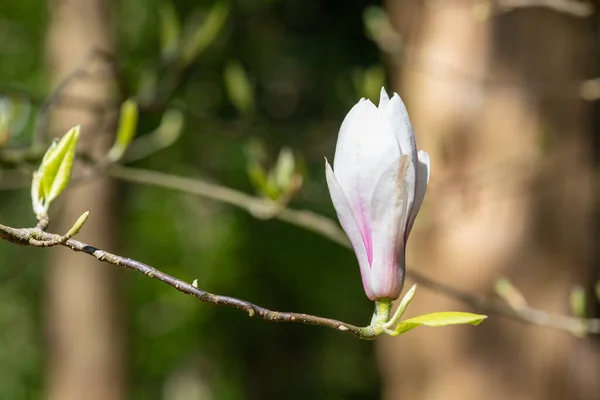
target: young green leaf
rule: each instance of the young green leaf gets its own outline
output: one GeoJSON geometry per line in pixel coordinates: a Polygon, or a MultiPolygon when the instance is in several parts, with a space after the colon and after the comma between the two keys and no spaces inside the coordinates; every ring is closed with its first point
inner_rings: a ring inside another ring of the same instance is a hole
{"type": "Polygon", "coordinates": [[[38,171],[34,171],[32,181],[31,193],[32,203],[32,207],[35,215],[39,218],[47,214],[47,210],[44,204],[44,200],[41,191],[41,184],[40,186],[41,177],[38,171]]]}
{"type": "Polygon", "coordinates": [[[289,148],[284,148],[280,151],[274,170],[274,179],[276,184],[282,191],[287,192],[290,187],[292,179],[294,173],[296,168],[294,155],[289,148]]]}
{"type": "Polygon", "coordinates": [[[37,216],[44,215],[47,211],[50,204],[64,189],[67,185],[70,179],[75,154],[75,150],[80,134],[80,128],[78,125],[67,132],[58,142],[54,142],[46,152],[38,169],[34,174],[32,184],[32,199],[34,211],[37,216]]]}
{"type": "Polygon", "coordinates": [[[443,326],[462,324],[478,325],[485,320],[488,316],[463,312],[436,312],[415,317],[399,322],[399,323],[394,330],[398,335],[420,326],[438,327],[443,326]]]}
{"type": "Polygon", "coordinates": [[[216,38],[221,31],[228,16],[230,11],[230,4],[228,0],[218,0],[210,10],[205,20],[195,28],[191,34],[184,38],[180,54],[181,60],[184,66],[188,65],[196,59],[216,38]]]}
{"type": "Polygon", "coordinates": [[[138,107],[136,101],[129,99],[122,104],[120,116],[119,125],[115,142],[108,154],[108,159],[112,162],[118,161],[123,155],[129,146],[135,135],[137,127],[138,115],[138,107]]]}
{"type": "Polygon", "coordinates": [[[162,58],[169,59],[175,55],[178,49],[181,32],[180,24],[177,12],[172,2],[168,1],[164,1],[159,6],[160,37],[162,58]]]}
{"type": "Polygon", "coordinates": [[[279,189],[275,182],[273,170],[267,172],[263,165],[265,163],[266,151],[263,143],[257,140],[250,140],[245,146],[244,151],[248,160],[247,168],[247,172],[250,180],[255,189],[263,196],[265,196],[272,200],[277,200],[281,194],[279,189]]]}
{"type": "Polygon", "coordinates": [[[124,160],[128,162],[139,160],[144,158],[170,146],[177,141],[180,136],[183,129],[185,120],[182,111],[175,109],[170,109],[164,113],[160,124],[155,130],[150,133],[142,135],[135,140],[135,145],[130,147],[129,151],[124,156],[124,160]]]}
{"type": "Polygon", "coordinates": [[[227,93],[232,103],[240,113],[250,113],[254,107],[254,92],[253,87],[244,68],[239,62],[231,61],[226,66],[224,72],[224,81],[227,93]]]}
{"type": "Polygon", "coordinates": [[[268,178],[267,172],[265,170],[259,163],[255,162],[249,162],[247,168],[247,172],[250,180],[254,188],[262,192],[266,190],[268,178]]]}

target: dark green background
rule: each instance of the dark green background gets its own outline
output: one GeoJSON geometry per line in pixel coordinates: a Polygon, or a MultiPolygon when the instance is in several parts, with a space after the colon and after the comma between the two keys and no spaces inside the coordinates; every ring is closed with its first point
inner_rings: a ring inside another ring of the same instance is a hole
{"type": "MultiPolygon", "coordinates": [[[[304,157],[307,171],[304,187],[291,203],[294,208],[307,208],[334,217],[324,180],[323,157],[333,155],[337,131],[346,112],[361,95],[352,77],[360,70],[382,63],[378,48],[366,37],[362,14],[371,1],[243,0],[234,2],[224,30],[186,71],[173,95],[162,99],[168,107],[185,108],[185,132],[176,144],[134,165],[182,175],[204,177],[252,194],[254,190],[247,175],[245,148],[252,139],[265,143],[268,164],[274,161],[281,147],[287,146],[304,157]],[[254,112],[241,115],[229,99],[223,81],[224,66],[233,59],[243,66],[254,87],[254,112]]],[[[325,328],[263,322],[236,310],[204,304],[144,276],[125,271],[120,274],[124,296],[131,399],[160,399],[177,378],[208,386],[218,399],[265,398],[358,399],[378,397],[378,372],[373,356],[373,344],[325,328]]],[[[317,235],[277,221],[260,221],[232,207],[166,190],[120,183],[116,213],[119,222],[116,253],[144,261],[186,281],[199,280],[201,289],[242,298],[276,310],[306,312],[359,324],[368,323],[372,306],[363,293],[356,261],[351,252],[317,235]]],[[[45,347],[43,306],[45,251],[0,243],[0,398],[13,400],[42,397],[44,388],[45,347]]],[[[27,92],[33,108],[29,124],[11,137],[8,147],[20,147],[29,141],[38,104],[51,90],[44,60],[47,7],[41,0],[1,1],[0,6],[0,89],[5,93],[27,92]]],[[[114,1],[117,51],[126,79],[134,90],[146,68],[159,59],[158,0],[114,1]]],[[[11,226],[31,226],[34,222],[27,189],[0,191],[0,221],[11,226]]],[[[213,3],[208,1],[178,0],[173,2],[180,17],[206,11],[213,3]]],[[[146,109],[140,117],[139,135],[155,129],[163,111],[146,109]]],[[[94,229],[92,216],[86,229],[94,229]]],[[[99,263],[97,268],[113,268],[99,263]]]]}

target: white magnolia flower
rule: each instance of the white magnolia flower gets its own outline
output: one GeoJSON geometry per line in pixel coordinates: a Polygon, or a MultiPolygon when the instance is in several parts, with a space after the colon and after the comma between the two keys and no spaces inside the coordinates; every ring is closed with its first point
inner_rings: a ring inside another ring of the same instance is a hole
{"type": "Polygon", "coordinates": [[[342,123],[337,143],[333,169],[326,161],[326,176],[331,198],[342,227],[348,236],[358,259],[365,293],[370,300],[398,298],[402,290],[405,273],[405,250],[408,237],[424,197],[429,177],[430,164],[428,153],[417,150],[413,131],[406,108],[397,93],[390,99],[383,87],[378,108],[369,100],[361,99],[351,110],[342,123]]]}

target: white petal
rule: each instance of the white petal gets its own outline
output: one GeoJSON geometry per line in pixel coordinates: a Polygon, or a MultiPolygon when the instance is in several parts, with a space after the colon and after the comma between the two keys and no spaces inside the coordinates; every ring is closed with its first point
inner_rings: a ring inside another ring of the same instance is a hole
{"type": "Polygon", "coordinates": [[[330,165],[326,159],[326,177],[329,190],[332,201],[342,228],[346,233],[352,245],[358,260],[364,287],[367,297],[374,299],[371,289],[370,278],[370,266],[367,257],[367,253],[361,232],[344,193],[330,165]]]}
{"type": "Polygon", "coordinates": [[[374,294],[378,297],[396,298],[401,291],[404,275],[403,268],[405,259],[399,260],[404,254],[404,230],[407,225],[408,212],[410,205],[409,195],[413,192],[406,186],[409,175],[414,176],[414,168],[408,155],[404,155],[399,162],[390,163],[384,173],[377,182],[371,201],[371,212],[373,251],[373,260],[371,270],[371,283],[374,294]]]}
{"type": "Polygon", "coordinates": [[[385,109],[381,110],[389,122],[394,133],[399,143],[402,154],[410,154],[413,164],[417,165],[417,150],[411,123],[409,117],[407,110],[399,95],[395,93],[385,109]]]}
{"type": "Polygon", "coordinates": [[[380,97],[379,108],[385,107],[388,103],[389,101],[389,97],[383,86],[381,90],[380,97]]]}
{"type": "Polygon", "coordinates": [[[427,172],[422,175],[426,175],[426,179],[424,179],[425,185],[425,189],[430,179],[430,158],[427,152],[426,152],[422,150],[418,152],[418,156],[420,167],[421,168],[425,171],[427,172]]]}
{"type": "Polygon", "coordinates": [[[428,154],[424,151],[418,151],[418,162],[417,179],[415,193],[415,198],[411,208],[410,214],[407,227],[406,236],[407,237],[411,230],[424,198],[430,175],[430,159],[428,154]]]}
{"type": "Polygon", "coordinates": [[[369,100],[361,98],[359,102],[349,111],[343,121],[339,132],[336,153],[337,153],[339,146],[348,142],[356,141],[356,135],[359,134],[354,127],[363,119],[365,115],[369,115],[371,109],[376,108],[373,103],[369,100]]]}
{"type": "Polygon", "coordinates": [[[333,167],[337,179],[344,192],[351,207],[355,209],[360,205],[368,202],[373,192],[374,186],[378,178],[389,164],[400,157],[400,148],[391,126],[385,116],[369,100],[358,103],[346,117],[342,125],[338,139],[333,167]]]}

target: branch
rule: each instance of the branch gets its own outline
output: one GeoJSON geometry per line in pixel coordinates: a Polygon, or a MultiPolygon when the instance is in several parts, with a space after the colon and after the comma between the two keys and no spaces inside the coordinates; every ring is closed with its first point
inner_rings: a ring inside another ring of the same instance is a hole
{"type": "Polygon", "coordinates": [[[294,210],[286,208],[281,209],[278,203],[270,200],[263,199],[229,188],[201,180],[177,176],[149,170],[119,166],[115,165],[108,170],[108,174],[115,178],[129,182],[138,183],[170,189],[211,199],[241,208],[257,218],[262,219],[276,218],[319,234],[337,243],[349,248],[350,245],[345,235],[333,220],[310,211],[300,210],[294,210]]]}
{"type": "MultiPolygon", "coordinates": [[[[298,226],[323,236],[347,248],[352,248],[344,233],[333,220],[310,211],[285,208],[281,209],[278,203],[268,200],[264,200],[233,189],[200,180],[171,175],[158,172],[134,168],[118,166],[113,166],[107,171],[111,176],[124,181],[149,185],[170,189],[211,199],[238,207],[247,211],[255,217],[264,219],[273,218],[298,226]]],[[[590,334],[600,334],[600,319],[584,319],[576,317],[548,312],[526,306],[513,307],[502,301],[481,296],[470,294],[448,285],[434,281],[412,269],[407,269],[407,276],[421,286],[425,287],[468,304],[479,312],[491,313],[511,318],[515,320],[567,332],[579,336],[590,334]]]]}
{"type": "MultiPolygon", "coordinates": [[[[350,243],[335,221],[310,211],[282,208],[280,204],[269,200],[265,200],[236,190],[208,182],[152,171],[114,165],[107,171],[113,177],[124,181],[171,189],[225,203],[242,209],[259,219],[267,219],[274,218],[305,229],[325,237],[347,248],[351,248],[350,243]]],[[[468,304],[478,311],[504,316],[519,321],[544,327],[548,327],[580,336],[600,333],[600,319],[586,319],[548,312],[523,305],[518,307],[514,307],[500,300],[470,294],[448,285],[435,281],[409,268],[406,276],[422,286],[468,304]]],[[[343,325],[351,332],[358,336],[353,329],[362,329],[335,320],[325,319],[329,324],[306,322],[300,317],[306,314],[277,313],[234,298],[237,305],[221,303],[239,308],[238,304],[246,304],[241,309],[247,310],[249,305],[261,318],[276,320],[266,313],[275,313],[286,322],[301,322],[331,327],[337,329],[343,325]],[[259,308],[263,314],[258,313],[259,308]]],[[[0,237],[15,243],[15,238],[23,238],[18,243],[42,247],[27,230],[13,230],[9,237],[5,235],[13,228],[3,227],[9,231],[0,232],[0,237]],[[27,241],[34,240],[33,244],[27,241]]],[[[186,293],[201,298],[199,293],[207,293],[196,289],[190,293],[180,289],[182,282],[157,270],[159,276],[166,276],[180,283],[179,287],[159,278],[162,281],[186,293]]],[[[81,243],[68,239],[64,244],[60,243],[77,251],[82,251],[68,245],[73,242],[81,243]]],[[[116,264],[144,272],[125,264],[116,264]]],[[[153,267],[130,260],[147,268],[153,267]]],[[[81,244],[95,250],[92,246],[81,244]]],[[[218,296],[216,297],[232,299],[228,297],[218,296]]]]}
{"type": "MultiPolygon", "coordinates": [[[[103,164],[81,180],[88,180],[106,172],[118,179],[173,189],[222,202],[244,209],[257,218],[266,219],[275,218],[319,234],[347,248],[351,247],[346,236],[335,221],[309,211],[288,209],[284,204],[262,199],[228,188],[207,182],[150,171],[103,164]]],[[[136,270],[170,285],[187,294],[195,296],[206,302],[231,306],[247,311],[251,316],[255,314],[264,319],[283,322],[297,322],[323,326],[343,331],[348,331],[361,338],[368,338],[374,335],[368,328],[361,328],[338,321],[304,314],[284,313],[269,310],[245,301],[225,296],[210,294],[143,263],[109,253],[105,251],[72,239],[69,234],[61,236],[44,232],[47,224],[42,224],[35,228],[17,229],[0,225],[0,237],[14,243],[39,247],[47,247],[60,245],[95,256],[102,261],[136,270]]],[[[590,333],[600,333],[600,319],[586,319],[550,313],[525,306],[515,308],[501,301],[466,293],[450,286],[436,282],[410,269],[407,275],[416,282],[424,286],[469,304],[480,311],[498,314],[536,325],[549,327],[578,335],[590,333]]],[[[114,61],[111,56],[100,51],[95,51],[55,91],[42,105],[35,136],[40,138],[46,130],[48,108],[63,96],[64,89],[70,82],[80,78],[95,78],[83,68],[90,59],[99,58],[106,61],[115,69],[114,61]]],[[[14,158],[22,161],[23,155],[14,158]]],[[[126,92],[126,88],[122,88],[122,92],[126,92]]]]}
{"type": "Polygon", "coordinates": [[[232,307],[247,312],[250,317],[256,316],[262,319],[275,322],[293,322],[320,326],[351,333],[355,336],[364,339],[369,339],[374,337],[370,327],[360,327],[342,322],[337,320],[299,313],[273,311],[247,301],[227,296],[213,294],[198,288],[191,284],[169,275],[147,264],[111,253],[74,239],[68,238],[68,234],[63,236],[45,232],[40,227],[19,229],[6,226],[0,224],[0,238],[16,244],[38,247],[50,247],[58,245],[66,247],[72,250],[96,257],[100,261],[130,269],[162,282],[184,293],[197,298],[204,302],[232,307]]]}

